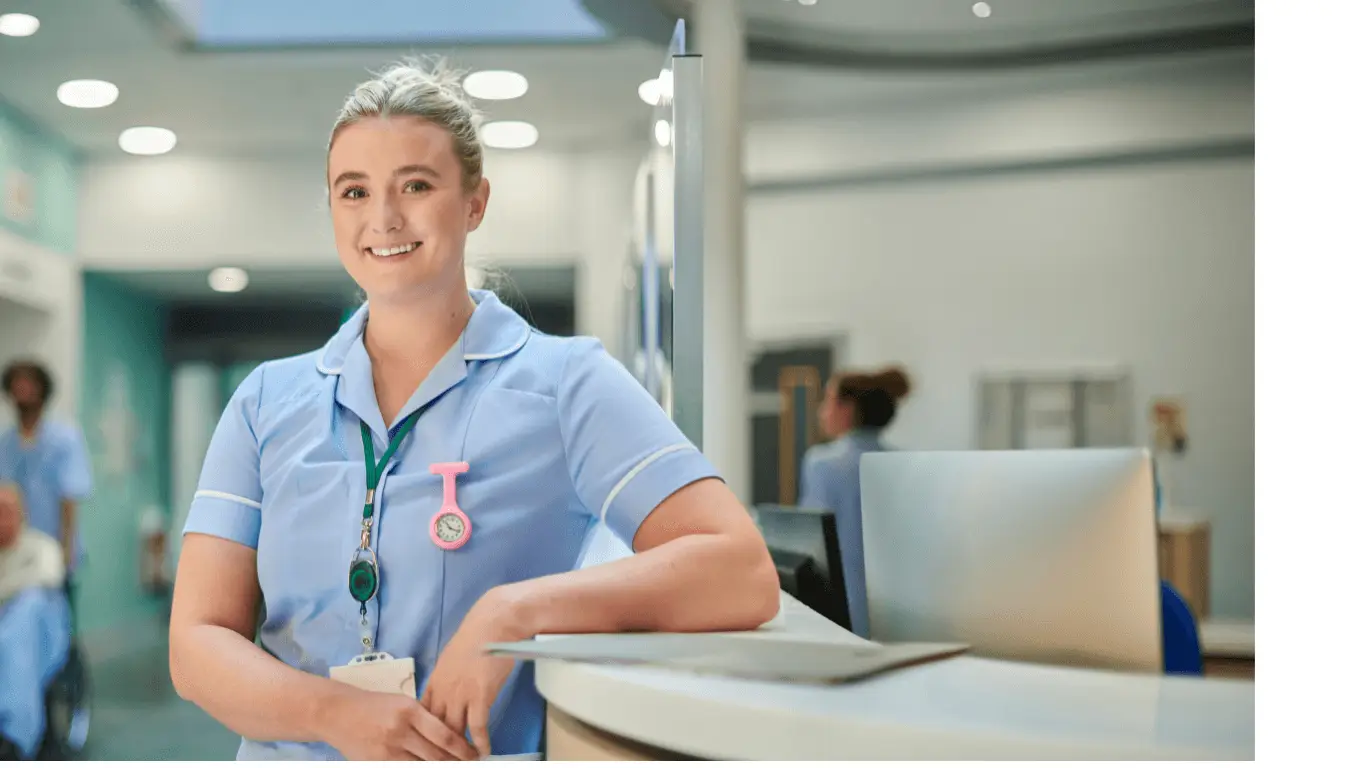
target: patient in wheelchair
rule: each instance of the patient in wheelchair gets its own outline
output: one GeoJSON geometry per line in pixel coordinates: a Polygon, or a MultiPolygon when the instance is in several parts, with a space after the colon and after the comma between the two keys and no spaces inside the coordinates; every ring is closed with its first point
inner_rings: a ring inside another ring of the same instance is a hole
{"type": "Polygon", "coordinates": [[[58,541],[25,525],[22,495],[16,486],[0,486],[0,762],[16,759],[34,759],[46,729],[45,691],[60,670],[70,649],[70,609],[62,588],[65,577],[64,557],[58,541]]]}

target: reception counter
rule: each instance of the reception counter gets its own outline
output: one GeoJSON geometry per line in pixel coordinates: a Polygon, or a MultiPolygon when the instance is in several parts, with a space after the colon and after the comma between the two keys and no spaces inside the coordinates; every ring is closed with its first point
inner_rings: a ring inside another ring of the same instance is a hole
{"type": "MultiPolygon", "coordinates": [[[[1254,755],[1254,688],[1251,682],[1106,672],[984,659],[969,655],[904,669],[858,683],[835,686],[778,683],[715,678],[658,669],[549,661],[537,661],[536,684],[548,703],[547,755],[549,759],[661,759],[866,760],[899,759],[1058,760],[1087,759],[1252,759],[1254,755]]],[[[783,614],[772,625],[746,635],[758,644],[774,634],[853,643],[865,643],[784,594],[783,614]]]]}

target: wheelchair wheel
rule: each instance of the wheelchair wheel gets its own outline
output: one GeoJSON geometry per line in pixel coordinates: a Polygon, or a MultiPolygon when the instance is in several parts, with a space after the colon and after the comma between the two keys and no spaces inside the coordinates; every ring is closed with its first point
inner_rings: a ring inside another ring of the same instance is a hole
{"type": "Polygon", "coordinates": [[[73,641],[69,658],[50,686],[46,698],[47,729],[38,756],[39,760],[77,760],[85,747],[89,731],[90,717],[89,689],[86,666],[79,644],[73,641]]]}

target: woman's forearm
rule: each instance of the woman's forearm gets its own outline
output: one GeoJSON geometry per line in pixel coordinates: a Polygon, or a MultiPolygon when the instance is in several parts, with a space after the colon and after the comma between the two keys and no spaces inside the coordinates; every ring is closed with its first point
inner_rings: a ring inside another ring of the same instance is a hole
{"type": "Polygon", "coordinates": [[[684,536],[652,549],[624,559],[576,571],[552,575],[504,587],[505,593],[494,601],[503,603],[522,638],[543,634],[605,633],[639,631],[680,632],[735,631],[751,630],[774,618],[779,609],[779,586],[776,572],[766,550],[721,534],[697,534],[684,536]]]}
{"type": "Polygon", "coordinates": [[[353,689],[345,684],[297,670],[279,661],[235,631],[224,627],[202,624],[172,630],[171,641],[171,674],[177,692],[236,733],[251,740],[308,742],[327,741],[332,720],[330,713],[353,689]]]}

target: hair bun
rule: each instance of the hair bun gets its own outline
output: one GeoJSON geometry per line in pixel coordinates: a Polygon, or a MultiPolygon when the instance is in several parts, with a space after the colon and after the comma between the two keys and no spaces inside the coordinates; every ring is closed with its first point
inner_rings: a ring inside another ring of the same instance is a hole
{"type": "Polygon", "coordinates": [[[912,389],[912,382],[904,370],[898,367],[889,367],[872,375],[875,386],[885,392],[895,400],[900,400],[909,395],[912,389]]]}

